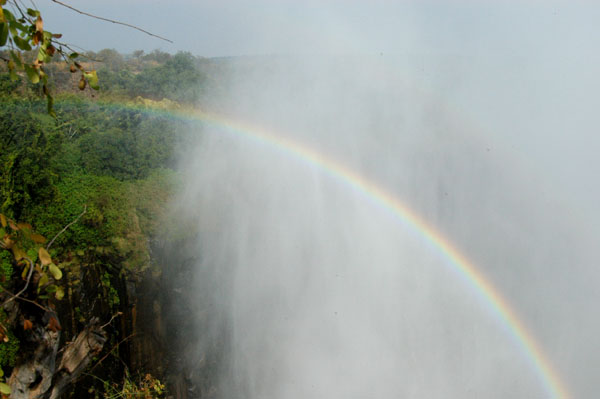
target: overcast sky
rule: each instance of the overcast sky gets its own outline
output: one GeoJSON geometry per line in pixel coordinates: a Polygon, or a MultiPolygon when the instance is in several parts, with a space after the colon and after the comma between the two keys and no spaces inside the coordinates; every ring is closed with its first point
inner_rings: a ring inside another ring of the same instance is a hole
{"type": "Polygon", "coordinates": [[[195,0],[66,0],[74,7],[102,16],[134,24],[172,40],[172,44],[147,36],[140,32],[89,18],[46,0],[37,0],[37,6],[42,10],[48,29],[63,33],[68,41],[94,51],[104,48],[113,48],[126,53],[138,49],[149,51],[158,48],[167,52],[187,51],[200,56],[222,56],[251,54],[328,53],[397,53],[522,54],[548,52],[570,53],[598,49],[600,44],[597,23],[600,18],[600,3],[592,1],[491,1],[471,1],[313,0],[195,0]]]}

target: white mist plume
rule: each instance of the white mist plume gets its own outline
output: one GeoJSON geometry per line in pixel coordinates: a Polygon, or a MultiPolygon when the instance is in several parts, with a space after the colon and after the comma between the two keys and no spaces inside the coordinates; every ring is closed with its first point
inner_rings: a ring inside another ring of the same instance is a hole
{"type": "MultiPolygon", "coordinates": [[[[528,354],[511,337],[509,329],[431,246],[379,207],[321,169],[271,145],[206,124],[195,149],[183,164],[187,186],[178,202],[186,218],[198,222],[197,298],[211,303],[210,313],[197,314],[207,332],[200,354],[214,340],[225,342],[218,374],[220,398],[246,398],[546,398],[548,387],[540,380],[528,354]]],[[[538,83],[532,70],[550,56],[508,58],[436,55],[419,46],[423,31],[414,34],[414,55],[374,55],[367,46],[362,53],[341,56],[334,45],[340,37],[365,45],[357,26],[331,15],[331,32],[322,32],[324,45],[316,56],[250,57],[229,61],[230,85],[209,105],[227,118],[262,127],[299,142],[343,164],[397,196],[472,259],[520,315],[574,394],[584,396],[594,391],[590,371],[570,369],[582,359],[598,365],[600,354],[586,349],[592,332],[599,332],[598,324],[588,319],[593,309],[586,295],[597,298],[590,281],[598,277],[593,266],[599,258],[592,249],[599,230],[583,216],[599,221],[578,180],[568,180],[575,172],[556,164],[577,159],[553,160],[551,150],[566,142],[559,127],[547,125],[546,120],[573,120],[572,112],[578,112],[577,137],[586,137],[596,118],[589,106],[536,95],[557,90],[592,101],[590,94],[553,80],[576,64],[577,56],[540,74],[549,80],[538,83]],[[563,181],[571,194],[552,184],[563,181]],[[563,113],[545,116],[544,108],[563,113]],[[539,111],[529,115],[521,113],[522,108],[539,111]],[[548,134],[541,137],[536,129],[544,127],[548,134]]],[[[568,75],[575,86],[580,83],[576,75],[568,75]]]]}

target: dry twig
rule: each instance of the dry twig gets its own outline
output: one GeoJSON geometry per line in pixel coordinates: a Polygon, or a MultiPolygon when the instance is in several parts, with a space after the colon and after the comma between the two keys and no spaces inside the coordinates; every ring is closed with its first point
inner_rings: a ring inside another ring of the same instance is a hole
{"type": "Polygon", "coordinates": [[[152,33],[133,25],[127,23],[121,22],[98,16],[82,11],[60,1],[56,0],[50,0],[53,2],[62,6],[70,9],[80,14],[108,22],[124,26],[140,31],[148,35],[168,42],[172,43],[174,42],[168,39],[152,33]]]}
{"type": "Polygon", "coordinates": [[[64,227],[60,232],[56,234],[54,238],[49,242],[45,250],[49,250],[54,241],[65,231],[72,225],[75,223],[86,213],[87,209],[87,205],[84,205],[84,208],[81,214],[75,219],[64,227]]]}

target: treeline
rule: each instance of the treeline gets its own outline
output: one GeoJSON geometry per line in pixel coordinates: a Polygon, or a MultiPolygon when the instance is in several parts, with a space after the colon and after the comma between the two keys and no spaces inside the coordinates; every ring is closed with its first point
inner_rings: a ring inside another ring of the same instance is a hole
{"type": "MultiPolygon", "coordinates": [[[[90,52],[80,55],[79,61],[86,70],[97,70],[101,88],[98,93],[86,87],[83,94],[93,98],[108,98],[133,99],[139,96],[157,101],[165,98],[183,104],[196,104],[204,99],[217,82],[220,67],[219,62],[208,58],[196,57],[186,51],[172,54],[156,50],[147,54],[140,50],[128,55],[123,54],[111,49],[106,49],[96,52],[90,52]]],[[[67,64],[57,59],[45,66],[45,70],[49,77],[49,86],[53,93],[58,95],[68,93],[81,95],[78,85],[81,73],[77,70],[72,72],[67,64]]],[[[0,77],[0,94],[16,94],[23,97],[35,97],[40,95],[41,88],[29,83],[22,76],[16,81],[12,81],[7,73],[2,73],[0,77]]],[[[1,64],[0,70],[6,72],[6,66],[1,64]]],[[[8,54],[0,54],[5,59],[8,54]]]]}

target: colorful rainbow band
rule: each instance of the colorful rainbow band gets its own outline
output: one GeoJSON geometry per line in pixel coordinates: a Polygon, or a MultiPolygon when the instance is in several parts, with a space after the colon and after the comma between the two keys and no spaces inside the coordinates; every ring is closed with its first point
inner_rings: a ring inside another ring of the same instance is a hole
{"type": "Polygon", "coordinates": [[[244,137],[286,153],[307,164],[313,165],[358,193],[385,208],[399,221],[430,243],[456,272],[465,279],[483,300],[488,303],[501,322],[506,326],[512,337],[526,354],[549,398],[569,398],[568,391],[537,343],[503,297],[475,266],[432,227],[426,223],[393,196],[345,166],[298,142],[275,134],[265,129],[245,124],[238,123],[223,116],[198,110],[168,109],[128,104],[102,103],[103,105],[134,109],[144,112],[169,117],[174,117],[205,122],[239,137],[244,137]]]}

